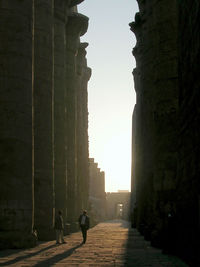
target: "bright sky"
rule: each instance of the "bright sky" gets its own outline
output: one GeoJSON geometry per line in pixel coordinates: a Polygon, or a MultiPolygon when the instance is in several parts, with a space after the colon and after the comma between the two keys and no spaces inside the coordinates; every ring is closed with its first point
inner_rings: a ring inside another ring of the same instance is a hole
{"type": "Polygon", "coordinates": [[[132,71],[135,66],[135,61],[132,55],[132,49],[136,43],[134,34],[130,30],[128,24],[133,21],[138,8],[136,0],[86,0],[78,6],[78,11],[83,14],[89,17],[89,26],[88,31],[81,39],[82,42],[88,42],[87,55],[88,66],[92,68],[92,76],[88,85],[88,92],[89,98],[88,102],[89,116],[89,149],[90,157],[94,158],[101,170],[105,171],[106,183],[106,192],[113,192],[119,190],[130,190],[131,176],[131,145],[132,123],[132,114],[135,101],[135,95],[132,71]]]}

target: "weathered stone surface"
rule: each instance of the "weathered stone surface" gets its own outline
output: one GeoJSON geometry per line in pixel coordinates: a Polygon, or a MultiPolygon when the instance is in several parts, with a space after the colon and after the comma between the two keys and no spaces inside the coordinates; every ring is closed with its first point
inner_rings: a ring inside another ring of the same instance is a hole
{"type": "Polygon", "coordinates": [[[1,124],[0,143],[1,149],[0,156],[1,160],[0,203],[0,247],[12,247],[34,246],[36,239],[36,231],[40,240],[45,240],[55,238],[54,227],[55,208],[63,210],[64,224],[68,221],[72,222],[71,229],[77,229],[77,207],[88,206],[88,139],[87,83],[92,72],[87,66],[85,56],[86,44],[80,45],[79,37],[86,32],[88,25],[88,18],[83,15],[77,14],[77,7],[69,7],[70,1],[63,0],[53,1],[42,0],[24,1],[12,0],[14,1],[1,1],[0,8],[1,19],[0,26],[0,87],[2,95],[1,100],[1,124]],[[77,131],[82,131],[82,136],[79,132],[80,144],[82,139],[81,157],[77,158],[77,153],[81,151],[77,144],[77,131]],[[78,181],[77,166],[81,166],[81,176],[78,181]],[[77,196],[77,192],[82,192],[80,202],[77,196]],[[74,17],[68,20],[68,16],[74,17]],[[84,96],[84,101],[80,98],[84,96]]]}
{"type": "Polygon", "coordinates": [[[71,0],[70,3],[69,7],[73,7],[79,4],[85,0],[71,0]]]}
{"type": "Polygon", "coordinates": [[[68,17],[67,29],[67,33],[69,30],[69,33],[74,35],[81,36],[85,34],[88,28],[88,22],[89,18],[86,16],[82,14],[75,12],[71,12],[68,17]]]}
{"type": "Polygon", "coordinates": [[[89,190],[90,210],[91,208],[90,213],[94,213],[94,217],[92,223],[92,224],[96,224],[96,223],[104,220],[107,219],[107,211],[106,213],[107,207],[106,203],[105,182],[105,173],[98,168],[98,163],[94,162],[94,158],[90,158],[89,161],[89,190]]]}
{"type": "Polygon", "coordinates": [[[66,49],[66,39],[65,26],[67,22],[67,18],[66,13],[67,9],[66,0],[56,1],[54,3],[54,171],[55,179],[54,177],[55,193],[55,203],[56,215],[58,210],[62,210],[63,214],[63,218],[66,223],[67,205],[67,163],[66,159],[67,155],[67,138],[66,134],[68,128],[66,114],[66,49]]]}
{"type": "Polygon", "coordinates": [[[133,151],[134,159],[132,177],[134,186],[135,202],[135,223],[140,230],[145,234],[146,238],[151,238],[152,242],[158,245],[162,244],[164,231],[167,230],[165,226],[167,222],[167,211],[163,211],[163,216],[157,220],[161,201],[164,209],[174,201],[174,192],[176,185],[177,151],[177,120],[178,98],[178,81],[177,26],[177,10],[176,1],[171,1],[166,5],[166,1],[156,1],[152,0],[147,2],[143,1],[138,1],[140,12],[135,15],[135,22],[130,24],[132,31],[136,34],[137,40],[136,46],[133,50],[133,54],[136,58],[137,66],[133,73],[134,77],[137,96],[137,103],[135,108],[134,121],[134,130],[133,151]],[[167,192],[172,191],[171,195],[167,192]]]}
{"type": "Polygon", "coordinates": [[[67,97],[66,106],[68,131],[67,132],[67,172],[68,176],[67,181],[67,201],[68,205],[67,212],[68,220],[72,225],[76,225],[77,219],[80,213],[80,209],[84,208],[87,209],[88,205],[88,189],[89,183],[88,178],[89,174],[88,167],[88,135],[87,131],[88,125],[87,112],[87,83],[90,77],[91,72],[87,65],[85,57],[86,53],[85,48],[85,44],[80,46],[80,36],[87,30],[88,24],[88,18],[80,14],[72,12],[68,17],[68,20],[66,26],[66,41],[67,39],[66,48],[66,93],[67,97]],[[76,202],[78,197],[80,199],[80,203],[76,202]]]}
{"type": "Polygon", "coordinates": [[[27,240],[30,239],[30,245],[34,244],[34,237],[32,236],[33,224],[33,196],[32,149],[32,89],[33,91],[32,74],[33,61],[32,54],[32,1],[25,2],[13,1],[0,1],[0,87],[1,93],[0,116],[1,127],[0,134],[0,193],[0,248],[5,247],[21,247],[27,245],[27,240]]]}
{"type": "Polygon", "coordinates": [[[67,192],[67,204],[68,202],[67,212],[68,222],[72,223],[76,222],[78,217],[76,197],[77,195],[77,161],[76,138],[76,109],[77,105],[76,96],[77,91],[76,84],[76,54],[78,49],[79,41],[79,32],[70,31],[71,27],[69,28],[67,23],[66,37],[67,41],[66,52],[66,97],[67,95],[66,102],[67,124],[68,128],[67,135],[67,152],[68,150],[67,157],[67,185],[68,183],[67,192]]]}
{"type": "Polygon", "coordinates": [[[53,72],[53,26],[52,22],[53,12],[53,5],[52,1],[44,0],[36,0],[34,3],[34,95],[33,93],[34,101],[34,131],[33,135],[34,139],[34,178],[35,216],[35,227],[38,233],[38,238],[41,240],[51,240],[54,236],[53,224],[54,222],[54,192],[53,183],[54,185],[53,154],[53,104],[54,87],[53,80],[54,79],[53,72]]]}
{"type": "Polygon", "coordinates": [[[91,75],[91,69],[87,67],[86,52],[86,48],[88,45],[88,43],[80,43],[78,50],[76,64],[76,72],[77,102],[77,106],[76,129],[77,159],[77,195],[79,199],[79,203],[77,207],[78,212],[84,209],[88,209],[89,203],[88,204],[89,192],[89,165],[88,160],[89,156],[88,145],[88,98],[87,85],[91,75]]]}
{"type": "Polygon", "coordinates": [[[199,30],[200,16],[200,5],[199,1],[191,1],[185,0],[183,1],[179,1],[179,84],[179,115],[178,148],[179,146],[178,155],[177,191],[177,222],[178,228],[177,245],[179,246],[178,253],[187,259],[193,266],[197,266],[200,264],[199,260],[200,246],[199,240],[200,220],[200,184],[199,180],[200,170],[199,166],[200,154],[200,142],[199,138],[200,134],[200,114],[199,110],[200,96],[200,81],[199,70],[200,48],[200,34],[199,30]]]}
{"type": "Polygon", "coordinates": [[[200,97],[199,92],[200,83],[199,76],[199,51],[200,43],[199,22],[200,5],[198,1],[166,1],[149,1],[138,1],[140,12],[135,15],[135,22],[129,24],[137,37],[137,44],[132,53],[136,57],[137,68],[133,71],[137,96],[137,103],[134,114],[132,187],[133,193],[132,200],[134,204],[134,223],[147,238],[151,239],[152,243],[179,254],[186,259],[191,266],[199,266],[199,214],[200,201],[199,178],[199,108],[200,97]]]}

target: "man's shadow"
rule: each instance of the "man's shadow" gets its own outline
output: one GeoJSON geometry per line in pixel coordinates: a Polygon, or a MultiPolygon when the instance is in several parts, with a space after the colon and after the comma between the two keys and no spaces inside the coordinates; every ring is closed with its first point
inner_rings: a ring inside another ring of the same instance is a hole
{"type": "Polygon", "coordinates": [[[78,245],[75,245],[77,246],[71,248],[63,253],[58,254],[46,260],[40,262],[35,265],[34,266],[34,267],[38,267],[51,266],[56,263],[70,256],[75,250],[83,245],[83,243],[82,243],[78,245]]]}
{"type": "MultiPolygon", "coordinates": [[[[19,256],[14,259],[8,261],[3,263],[0,263],[0,266],[6,266],[17,263],[18,262],[34,256],[36,256],[36,255],[41,253],[51,248],[55,247],[55,245],[51,245],[35,252],[31,253],[30,253],[26,255],[19,256]]],[[[19,252],[23,251],[20,248],[19,252]]],[[[15,252],[16,254],[16,251],[15,252]]]]}

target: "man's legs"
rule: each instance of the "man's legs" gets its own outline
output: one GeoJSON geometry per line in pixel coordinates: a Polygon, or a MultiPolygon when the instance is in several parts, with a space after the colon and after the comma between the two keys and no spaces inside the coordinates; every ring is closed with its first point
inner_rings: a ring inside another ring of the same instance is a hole
{"type": "Polygon", "coordinates": [[[60,229],[56,229],[56,244],[60,244],[60,242],[65,243],[66,243],[64,239],[63,232],[62,228],[60,231],[60,229]]]}
{"type": "Polygon", "coordinates": [[[59,243],[60,235],[60,230],[56,229],[56,243],[58,244],[59,243]]]}
{"type": "Polygon", "coordinates": [[[87,230],[85,226],[83,226],[85,225],[81,226],[81,228],[83,239],[83,243],[85,243],[87,238],[87,230]]]}
{"type": "Polygon", "coordinates": [[[62,243],[66,243],[63,236],[63,230],[60,230],[60,235],[61,241],[62,243]]]}
{"type": "Polygon", "coordinates": [[[87,235],[87,229],[85,227],[84,236],[84,243],[86,243],[87,235]]]}

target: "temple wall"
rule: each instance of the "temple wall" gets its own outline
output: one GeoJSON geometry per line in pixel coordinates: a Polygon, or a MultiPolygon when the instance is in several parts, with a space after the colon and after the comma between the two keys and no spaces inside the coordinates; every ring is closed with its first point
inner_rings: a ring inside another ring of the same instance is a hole
{"type": "Polygon", "coordinates": [[[90,158],[89,161],[89,198],[91,210],[90,214],[91,213],[92,213],[94,218],[93,217],[93,222],[94,224],[100,221],[107,219],[107,207],[106,202],[105,183],[105,173],[98,168],[98,163],[94,162],[94,158],[90,158]]]}
{"type": "Polygon", "coordinates": [[[198,1],[191,1],[187,0],[179,1],[167,1],[146,1],[138,0],[140,12],[136,14],[134,23],[130,23],[131,29],[136,35],[137,43],[133,51],[137,63],[136,68],[133,72],[137,97],[137,102],[134,113],[133,127],[132,192],[132,209],[134,216],[134,224],[144,235],[146,239],[150,239],[153,245],[161,247],[166,251],[175,253],[182,257],[192,266],[198,266],[200,218],[199,167],[199,93],[200,82],[199,77],[199,50],[200,44],[199,19],[200,5],[198,1]]]}
{"type": "Polygon", "coordinates": [[[32,101],[33,85],[32,81],[33,61],[32,53],[33,45],[32,41],[33,23],[33,16],[32,1],[20,1],[6,0],[0,2],[0,76],[1,99],[0,112],[1,129],[0,134],[0,156],[1,160],[0,177],[0,248],[13,245],[19,247],[26,245],[27,243],[34,244],[34,238],[31,237],[34,220],[33,170],[32,169],[32,151],[33,147],[32,140],[32,101]]]}
{"type": "Polygon", "coordinates": [[[200,16],[200,5],[199,1],[192,1],[184,0],[179,3],[179,89],[179,120],[178,143],[178,163],[177,186],[177,195],[179,196],[177,200],[177,230],[178,232],[176,245],[178,249],[178,254],[189,260],[189,263],[198,266],[200,265],[199,256],[199,252],[200,245],[199,241],[200,227],[200,184],[199,180],[200,170],[199,166],[200,154],[200,143],[199,139],[200,133],[200,115],[199,111],[200,95],[199,59],[200,57],[200,34],[199,30],[200,16]]]}
{"type": "Polygon", "coordinates": [[[136,69],[133,71],[137,98],[137,112],[135,116],[136,132],[135,138],[132,144],[136,144],[134,157],[135,163],[133,163],[135,167],[134,173],[136,186],[137,204],[137,227],[145,234],[146,238],[151,238],[156,245],[161,244],[164,240],[165,227],[169,210],[174,200],[174,194],[176,183],[177,151],[177,124],[178,94],[177,29],[177,12],[176,1],[169,1],[166,7],[166,1],[156,1],[152,0],[147,2],[143,1],[138,1],[140,12],[135,15],[135,22],[130,24],[131,30],[135,33],[137,40],[137,44],[133,50],[133,54],[136,59],[136,69]]]}
{"type": "Polygon", "coordinates": [[[89,176],[88,161],[88,136],[87,83],[92,72],[87,66],[86,53],[80,42],[80,36],[87,32],[88,18],[78,13],[76,5],[83,1],[45,0],[25,1],[13,0],[11,1],[1,1],[0,6],[1,19],[0,24],[0,87],[2,93],[0,142],[1,146],[0,215],[0,248],[34,246],[36,239],[36,231],[40,240],[51,240],[55,238],[54,225],[55,212],[62,210],[65,223],[71,224],[71,231],[77,230],[77,218],[80,211],[76,208],[88,205],[89,176]],[[83,147],[80,158],[76,157],[80,149],[77,139],[77,132],[82,132],[79,137],[83,147]],[[81,177],[78,178],[77,166],[81,166],[81,177]],[[80,199],[78,192],[82,192],[80,199]]]}

